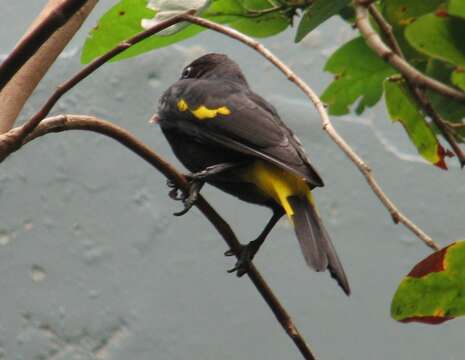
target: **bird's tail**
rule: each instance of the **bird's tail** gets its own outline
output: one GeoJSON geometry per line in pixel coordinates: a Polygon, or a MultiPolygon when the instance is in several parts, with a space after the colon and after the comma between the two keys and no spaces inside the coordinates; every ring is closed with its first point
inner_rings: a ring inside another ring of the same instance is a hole
{"type": "Polygon", "coordinates": [[[306,261],[309,266],[317,271],[323,271],[327,268],[332,276],[338,283],[346,294],[350,295],[350,288],[344,270],[329,236],[316,210],[310,190],[306,196],[300,195],[292,195],[287,198],[288,203],[292,209],[290,217],[294,225],[295,231],[303,254],[306,261]]]}

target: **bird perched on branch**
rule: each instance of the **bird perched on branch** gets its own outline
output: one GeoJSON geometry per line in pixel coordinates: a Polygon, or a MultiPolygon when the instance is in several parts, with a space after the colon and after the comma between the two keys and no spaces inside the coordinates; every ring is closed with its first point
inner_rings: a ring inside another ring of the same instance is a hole
{"type": "MultiPolygon", "coordinates": [[[[329,236],[316,209],[311,189],[323,186],[323,181],[311,164],[299,140],[284,123],[273,106],[251,90],[239,66],[225,55],[212,53],[202,56],[183,69],[181,78],[164,93],[159,102],[158,120],[162,130],[177,157],[191,173],[188,177],[190,185],[188,193],[179,195],[177,188],[171,191],[171,196],[184,201],[185,209],[176,215],[182,215],[193,205],[203,184],[208,183],[247,202],[265,206],[272,210],[273,215],[257,238],[242,247],[236,265],[230,272],[236,271],[238,276],[245,274],[248,265],[278,220],[286,214],[293,225],[304,257],[308,265],[316,271],[329,270],[346,294],[350,293],[348,281],[329,236]]],[[[225,255],[234,255],[231,250],[225,255]]]]}

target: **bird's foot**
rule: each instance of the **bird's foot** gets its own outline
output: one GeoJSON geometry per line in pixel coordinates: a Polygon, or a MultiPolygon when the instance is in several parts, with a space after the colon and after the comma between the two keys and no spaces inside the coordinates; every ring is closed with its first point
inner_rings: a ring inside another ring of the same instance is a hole
{"type": "Polygon", "coordinates": [[[173,200],[182,201],[184,206],[184,209],[178,212],[176,212],[172,215],[181,216],[187,213],[197,200],[201,189],[205,182],[201,178],[197,178],[195,174],[185,175],[188,181],[188,187],[187,191],[181,190],[173,181],[169,180],[167,182],[167,186],[171,188],[169,195],[173,200]]]}
{"type": "Polygon", "coordinates": [[[187,213],[197,200],[201,189],[205,182],[208,178],[240,165],[240,163],[232,163],[226,162],[206,167],[206,168],[201,171],[185,175],[185,176],[189,183],[187,191],[182,191],[173,181],[169,180],[167,182],[167,186],[171,188],[169,195],[171,198],[178,201],[181,200],[184,205],[184,209],[179,212],[174,213],[175,216],[181,216],[187,213]]]}
{"type": "MultiPolygon", "coordinates": [[[[233,268],[226,272],[230,273],[236,272],[237,277],[241,277],[246,273],[251,262],[258,250],[260,243],[256,240],[250,242],[246,245],[242,245],[238,255],[237,256],[238,260],[233,268]]],[[[231,249],[224,253],[225,256],[233,256],[237,254],[231,249]]]]}

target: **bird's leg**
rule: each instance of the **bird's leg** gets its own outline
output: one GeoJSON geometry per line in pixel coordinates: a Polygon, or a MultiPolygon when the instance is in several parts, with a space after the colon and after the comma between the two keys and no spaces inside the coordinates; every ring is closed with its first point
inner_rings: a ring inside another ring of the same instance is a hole
{"type": "Polygon", "coordinates": [[[187,191],[179,193],[179,189],[172,181],[168,180],[167,185],[173,189],[169,193],[170,197],[175,200],[182,200],[185,208],[179,212],[174,213],[175,216],[181,216],[188,212],[190,208],[194,205],[198,197],[200,191],[206,180],[210,177],[239,166],[243,166],[243,162],[238,163],[226,162],[206,167],[206,168],[198,172],[185,175],[189,183],[187,191]]]}
{"type": "Polygon", "coordinates": [[[196,181],[202,180],[204,181],[210,177],[231,169],[240,166],[244,165],[244,162],[224,162],[226,163],[221,163],[209,166],[204,169],[204,170],[194,173],[188,175],[189,180],[198,180],[196,181]]]}
{"type": "MultiPolygon", "coordinates": [[[[275,225],[282,216],[283,216],[284,212],[282,208],[272,210],[273,214],[271,218],[268,222],[265,227],[260,234],[255,240],[251,241],[246,245],[241,245],[240,251],[238,255],[238,259],[235,265],[232,269],[228,270],[229,273],[236,272],[237,277],[240,277],[246,273],[248,269],[248,266],[264,241],[275,225]]],[[[225,252],[225,256],[231,256],[236,255],[233,250],[229,250],[225,252]]]]}

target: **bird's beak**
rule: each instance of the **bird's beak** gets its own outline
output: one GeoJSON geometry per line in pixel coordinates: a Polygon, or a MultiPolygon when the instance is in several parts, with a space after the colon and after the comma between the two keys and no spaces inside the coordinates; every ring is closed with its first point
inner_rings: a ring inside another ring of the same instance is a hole
{"type": "Polygon", "coordinates": [[[159,115],[155,113],[149,120],[148,122],[152,124],[157,124],[160,120],[159,116],[157,116],[159,115]]]}

